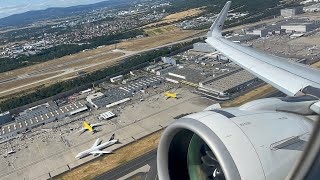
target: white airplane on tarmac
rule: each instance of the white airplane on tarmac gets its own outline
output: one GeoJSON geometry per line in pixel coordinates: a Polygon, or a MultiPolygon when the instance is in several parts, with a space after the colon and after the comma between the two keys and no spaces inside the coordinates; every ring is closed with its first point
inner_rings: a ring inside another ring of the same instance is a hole
{"type": "Polygon", "coordinates": [[[91,148],[79,153],[75,158],[76,158],[80,159],[90,155],[99,156],[103,154],[109,154],[113,152],[111,151],[101,151],[101,149],[103,149],[113,145],[119,142],[119,139],[114,139],[115,135],[114,133],[109,140],[109,141],[106,142],[101,144],[101,140],[98,138],[95,142],[91,148]]]}

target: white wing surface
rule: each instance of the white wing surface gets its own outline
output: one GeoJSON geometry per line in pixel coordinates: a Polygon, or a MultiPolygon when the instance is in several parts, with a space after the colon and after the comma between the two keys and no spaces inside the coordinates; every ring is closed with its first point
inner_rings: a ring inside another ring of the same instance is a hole
{"type": "Polygon", "coordinates": [[[80,135],[84,133],[84,132],[88,130],[86,128],[82,128],[78,131],[79,135],[80,135]]]}
{"type": "Polygon", "coordinates": [[[100,154],[98,155],[103,154],[109,154],[113,152],[111,151],[102,151],[98,150],[90,152],[92,155],[100,154]]]}
{"type": "Polygon", "coordinates": [[[91,126],[92,128],[104,125],[106,123],[103,122],[101,123],[91,124],[91,126]]]}
{"type": "Polygon", "coordinates": [[[101,143],[100,139],[98,138],[95,142],[91,148],[93,148],[97,146],[101,143]]]}
{"type": "Polygon", "coordinates": [[[253,74],[286,94],[290,96],[295,96],[299,91],[303,91],[306,87],[311,87],[315,89],[320,89],[320,71],[316,69],[297,63],[288,60],[284,58],[278,57],[264,53],[249,47],[245,47],[237,43],[234,43],[222,37],[221,32],[224,22],[227,16],[228,11],[230,7],[231,2],[229,1],[225,6],[214,23],[210,29],[206,42],[212,46],[231,60],[243,68],[247,70],[253,74]]]}

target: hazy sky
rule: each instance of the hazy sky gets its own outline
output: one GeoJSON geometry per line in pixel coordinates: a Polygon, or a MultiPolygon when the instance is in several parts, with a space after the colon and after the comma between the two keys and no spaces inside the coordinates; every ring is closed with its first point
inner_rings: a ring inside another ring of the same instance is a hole
{"type": "Polygon", "coordinates": [[[88,4],[92,4],[97,2],[106,1],[104,0],[0,0],[0,18],[2,18],[10,15],[15,14],[26,12],[32,10],[40,10],[45,9],[51,7],[66,7],[70,6],[88,4]]]}

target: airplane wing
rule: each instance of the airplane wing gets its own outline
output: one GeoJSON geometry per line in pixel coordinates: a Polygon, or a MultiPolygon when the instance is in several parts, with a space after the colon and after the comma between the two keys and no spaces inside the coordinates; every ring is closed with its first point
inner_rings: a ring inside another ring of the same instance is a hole
{"type": "Polygon", "coordinates": [[[104,125],[106,123],[102,122],[101,123],[91,124],[91,126],[92,128],[104,125]]]}
{"type": "Polygon", "coordinates": [[[243,68],[276,88],[289,96],[294,96],[300,94],[310,94],[319,98],[320,96],[320,71],[316,69],[297,63],[289,61],[287,59],[267,54],[249,47],[245,47],[237,43],[234,43],[221,36],[221,31],[227,16],[228,11],[230,7],[231,1],[228,1],[216,20],[211,27],[206,42],[223,54],[228,58],[243,68]]]}
{"type": "Polygon", "coordinates": [[[79,135],[83,134],[86,130],[87,132],[87,129],[86,128],[82,128],[77,132],[80,133],[79,135]]]}
{"type": "Polygon", "coordinates": [[[101,140],[98,138],[95,142],[91,148],[93,148],[97,146],[101,143],[101,140]]]}
{"type": "Polygon", "coordinates": [[[90,152],[92,155],[97,155],[106,154],[110,154],[113,152],[111,151],[103,151],[98,150],[90,152]]]}

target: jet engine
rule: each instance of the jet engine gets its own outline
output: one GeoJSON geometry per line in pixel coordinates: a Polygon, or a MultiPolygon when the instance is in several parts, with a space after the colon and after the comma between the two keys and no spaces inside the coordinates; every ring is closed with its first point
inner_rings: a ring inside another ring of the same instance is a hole
{"type": "Polygon", "coordinates": [[[163,132],[158,149],[157,162],[159,179],[196,180],[202,179],[231,180],[272,180],[285,179],[291,169],[301,153],[312,131],[313,123],[307,116],[312,114],[308,105],[314,103],[314,99],[305,97],[300,99],[272,98],[253,101],[237,108],[215,109],[204,111],[184,117],[176,121],[172,124],[163,132]]]}

